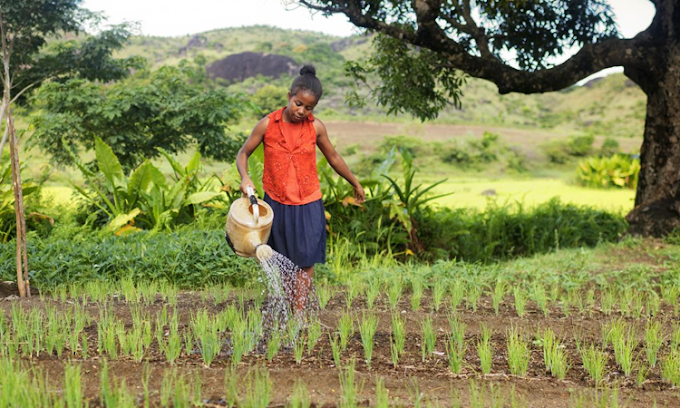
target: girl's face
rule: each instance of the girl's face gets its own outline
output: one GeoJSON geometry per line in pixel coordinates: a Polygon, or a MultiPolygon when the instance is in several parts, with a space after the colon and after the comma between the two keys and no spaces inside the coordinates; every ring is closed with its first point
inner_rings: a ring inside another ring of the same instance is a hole
{"type": "Polygon", "coordinates": [[[287,108],[289,118],[292,123],[298,123],[304,121],[313,111],[318,102],[317,98],[309,92],[301,91],[294,95],[288,94],[288,98],[289,102],[287,108]]]}

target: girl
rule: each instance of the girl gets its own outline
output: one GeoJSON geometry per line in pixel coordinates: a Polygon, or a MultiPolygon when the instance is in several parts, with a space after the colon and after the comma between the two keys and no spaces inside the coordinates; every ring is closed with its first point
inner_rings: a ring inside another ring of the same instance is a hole
{"type": "Polygon", "coordinates": [[[260,144],[264,142],[264,168],[263,177],[264,199],[274,210],[274,219],[268,244],[275,250],[288,258],[302,269],[297,275],[289,297],[293,299],[293,309],[299,312],[304,310],[307,297],[311,287],[315,263],[325,263],[326,241],[326,222],[319,181],[316,169],[316,145],[320,149],[333,169],[353,186],[356,203],[362,203],[366,200],[363,188],[329,140],[325,125],[312,114],[323,93],[322,86],[312,65],[305,65],[300,71],[300,75],[293,81],[288,94],[288,106],[271,113],[259,121],[237,155],[236,162],[242,181],[240,187],[244,194],[253,183],[247,172],[247,159],[260,144]]]}

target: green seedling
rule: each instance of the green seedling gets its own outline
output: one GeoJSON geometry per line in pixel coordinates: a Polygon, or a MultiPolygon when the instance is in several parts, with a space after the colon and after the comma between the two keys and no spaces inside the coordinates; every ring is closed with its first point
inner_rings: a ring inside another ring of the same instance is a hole
{"type": "Polygon", "coordinates": [[[477,344],[477,350],[481,368],[483,374],[488,374],[491,372],[492,360],[492,347],[490,341],[491,336],[491,332],[486,325],[482,324],[481,327],[482,331],[482,335],[480,339],[477,344]]]}
{"type": "Polygon", "coordinates": [[[443,280],[437,279],[434,283],[432,290],[432,295],[433,307],[434,311],[438,312],[439,311],[447,291],[447,286],[443,280]]]}
{"type": "Polygon", "coordinates": [[[661,332],[661,327],[659,323],[650,321],[647,324],[645,331],[645,344],[646,342],[645,351],[646,357],[650,368],[655,368],[657,361],[658,353],[663,343],[663,336],[661,332]]]}
{"type": "Polygon", "coordinates": [[[423,294],[423,286],[419,279],[415,278],[411,281],[412,290],[412,294],[410,300],[411,309],[414,311],[418,311],[420,308],[421,301],[423,294]]]}
{"type": "Polygon", "coordinates": [[[325,309],[332,296],[331,288],[330,288],[329,284],[321,284],[316,287],[316,291],[319,304],[320,309],[325,309]]]}
{"type": "Polygon", "coordinates": [[[175,310],[170,320],[167,335],[167,337],[164,331],[164,325],[161,324],[160,319],[157,320],[156,327],[156,337],[159,348],[169,363],[173,364],[181,354],[182,344],[182,340],[180,335],[177,311],[175,310]]]}
{"type": "Polygon", "coordinates": [[[429,315],[420,323],[421,329],[422,338],[421,343],[422,359],[423,363],[427,357],[433,355],[435,350],[436,342],[436,334],[433,327],[432,323],[432,319],[429,315]]]}
{"type": "Polygon", "coordinates": [[[305,346],[305,341],[304,335],[300,335],[293,341],[294,356],[297,365],[301,364],[303,357],[305,346]]]}
{"type": "Polygon", "coordinates": [[[309,408],[311,405],[310,394],[308,389],[304,381],[297,379],[293,388],[293,391],[289,399],[287,406],[289,408],[309,408]]]}
{"type": "Polygon", "coordinates": [[[209,367],[215,358],[220,352],[222,344],[221,337],[218,328],[217,321],[209,316],[206,310],[202,310],[192,317],[191,324],[194,337],[197,341],[197,344],[205,365],[209,367]]]}
{"type": "Polygon", "coordinates": [[[568,357],[562,345],[557,340],[553,346],[551,361],[551,374],[555,377],[561,380],[565,379],[567,373],[571,367],[568,360],[568,357]]]}
{"type": "Polygon", "coordinates": [[[508,360],[511,374],[520,376],[524,376],[526,374],[530,357],[530,350],[527,342],[522,339],[518,329],[511,327],[507,333],[507,338],[508,360]]]}
{"type": "Polygon", "coordinates": [[[467,288],[466,303],[466,307],[476,313],[478,305],[478,301],[481,296],[482,292],[480,288],[477,285],[470,283],[467,288]]]}
{"type": "Polygon", "coordinates": [[[389,286],[388,293],[388,299],[390,306],[390,310],[395,310],[401,296],[403,289],[403,281],[399,278],[395,278],[389,286]]]}
{"type": "Polygon", "coordinates": [[[543,352],[545,368],[547,372],[551,371],[553,351],[555,343],[555,336],[553,331],[550,327],[542,332],[538,337],[541,341],[543,352]]]}
{"type": "Polygon", "coordinates": [[[367,365],[369,370],[371,369],[371,364],[373,348],[374,344],[373,340],[377,330],[378,322],[378,318],[374,315],[371,314],[367,315],[363,315],[360,324],[359,328],[362,344],[367,365]]]}
{"type": "Polygon", "coordinates": [[[341,348],[340,344],[339,337],[338,335],[331,335],[329,332],[329,340],[332,352],[334,363],[336,367],[340,367],[341,359],[341,348]]]}
{"type": "Polygon", "coordinates": [[[455,311],[460,304],[463,300],[465,296],[465,286],[462,280],[458,280],[452,284],[450,288],[451,296],[451,309],[455,311]]]}
{"type": "Polygon", "coordinates": [[[375,392],[375,405],[374,403],[375,408],[389,408],[390,404],[389,403],[389,394],[387,388],[385,387],[384,380],[381,376],[376,379],[375,392]]]}
{"type": "Polygon", "coordinates": [[[392,335],[393,343],[396,349],[398,356],[402,355],[404,351],[406,335],[405,332],[405,323],[399,314],[393,312],[392,317],[392,335]]]}
{"type": "Polygon", "coordinates": [[[615,360],[621,367],[626,376],[630,376],[634,367],[633,368],[634,350],[636,349],[638,342],[634,328],[630,326],[627,331],[622,332],[616,331],[612,333],[612,343],[614,350],[615,360]]]}
{"type": "Polygon", "coordinates": [[[478,386],[472,378],[469,383],[469,404],[470,408],[483,408],[485,400],[484,395],[483,387],[478,386]]]}
{"type": "Polygon", "coordinates": [[[513,289],[514,299],[514,303],[516,312],[519,317],[521,317],[525,314],[526,300],[523,289],[517,286],[513,289]]]}
{"type": "Polygon", "coordinates": [[[657,315],[661,307],[661,300],[655,291],[650,291],[647,295],[646,300],[646,304],[645,308],[648,316],[653,317],[657,315]]]}
{"type": "Polygon", "coordinates": [[[355,378],[355,363],[353,358],[346,367],[340,370],[339,381],[340,385],[341,397],[339,404],[339,408],[357,408],[357,403],[356,398],[361,393],[363,386],[363,382],[358,383],[355,378]]]}
{"type": "Polygon", "coordinates": [[[322,334],[321,325],[320,321],[317,319],[307,327],[307,346],[308,354],[311,354],[315,346],[320,338],[322,334]]]}
{"type": "Polygon", "coordinates": [[[676,349],[674,349],[661,364],[662,377],[666,380],[670,382],[674,387],[680,386],[680,352],[676,349]]]}
{"type": "Polygon", "coordinates": [[[610,290],[606,290],[608,291],[603,292],[601,296],[601,308],[602,312],[606,315],[611,315],[613,308],[615,304],[615,298],[614,293],[610,290]]]}
{"type": "Polygon", "coordinates": [[[395,368],[398,366],[400,356],[400,352],[397,345],[392,336],[390,338],[390,355],[392,363],[395,368]]]}
{"type": "Polygon", "coordinates": [[[642,386],[647,377],[648,372],[649,368],[645,366],[642,362],[638,361],[635,364],[637,368],[638,368],[636,376],[636,384],[639,388],[640,387],[642,386]]]}
{"type": "Polygon", "coordinates": [[[411,395],[411,400],[413,408],[421,408],[425,397],[423,392],[421,392],[416,377],[411,377],[407,385],[408,390],[411,395]]]}
{"type": "Polygon", "coordinates": [[[268,372],[265,367],[259,368],[257,367],[250,371],[247,377],[247,383],[245,396],[241,405],[245,407],[260,408],[264,408],[268,407],[271,401],[272,383],[268,372]]]}
{"type": "Polygon", "coordinates": [[[278,353],[280,349],[281,345],[281,334],[278,328],[274,328],[270,335],[267,345],[266,358],[270,363],[278,353]]]}
{"type": "Polygon", "coordinates": [[[548,298],[543,285],[539,283],[535,282],[532,287],[532,298],[540,310],[546,315],[549,313],[548,306],[547,308],[548,298]]]}
{"type": "Polygon", "coordinates": [[[497,316],[499,312],[500,303],[501,304],[507,292],[507,285],[503,280],[498,280],[494,286],[494,290],[492,294],[492,303],[494,311],[497,316]]]}
{"type": "Polygon", "coordinates": [[[81,367],[78,365],[67,364],[65,368],[64,377],[64,392],[67,408],[76,408],[85,407],[84,394],[81,381],[82,373],[81,367]]]}
{"type": "Polygon", "coordinates": [[[234,407],[239,405],[238,390],[239,388],[237,384],[237,376],[234,365],[230,365],[225,370],[224,384],[225,394],[225,400],[228,407],[234,407]]]}
{"type": "MultiPolygon", "coordinates": [[[[239,319],[234,323],[234,327],[232,331],[232,365],[238,365],[241,361],[243,356],[250,351],[252,343],[251,337],[248,332],[248,326],[247,319],[239,319]]],[[[301,347],[305,347],[303,343],[301,347]]]]}
{"type": "Polygon", "coordinates": [[[353,279],[348,282],[345,293],[347,309],[351,309],[352,304],[353,300],[363,292],[363,282],[356,279],[353,279]]]}
{"type": "Polygon", "coordinates": [[[368,309],[373,309],[374,303],[380,292],[382,288],[380,284],[376,281],[369,284],[366,289],[366,300],[368,309]]]}
{"type": "Polygon", "coordinates": [[[606,366],[608,360],[606,352],[592,344],[587,347],[581,347],[580,343],[577,340],[577,348],[581,357],[583,364],[585,370],[594,382],[597,387],[603,379],[605,374],[606,366]]]}
{"type": "Polygon", "coordinates": [[[349,339],[353,336],[354,332],[354,326],[353,319],[349,312],[345,311],[342,315],[339,321],[339,332],[341,349],[344,351],[348,344],[349,339]]]}
{"type": "Polygon", "coordinates": [[[460,374],[462,370],[466,346],[465,341],[460,341],[452,334],[447,341],[447,354],[449,369],[455,374],[460,374]]]}
{"type": "Polygon", "coordinates": [[[680,296],[680,286],[673,284],[668,284],[664,285],[661,285],[661,295],[663,300],[671,306],[672,306],[674,311],[674,315],[677,316],[678,314],[678,308],[679,306],[678,299],[680,296]]]}
{"type": "Polygon", "coordinates": [[[680,323],[674,325],[671,335],[671,349],[674,350],[678,349],[680,346],[680,323]]]}

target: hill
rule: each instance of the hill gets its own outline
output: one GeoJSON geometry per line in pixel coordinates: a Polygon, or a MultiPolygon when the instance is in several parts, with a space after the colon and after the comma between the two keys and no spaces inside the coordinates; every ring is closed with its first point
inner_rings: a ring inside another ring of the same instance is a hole
{"type": "MultiPolygon", "coordinates": [[[[174,37],[133,37],[127,47],[120,52],[120,56],[140,55],[145,57],[151,66],[174,65],[185,59],[199,58],[208,66],[230,55],[247,52],[285,56],[299,65],[309,62],[314,62],[327,91],[317,111],[328,119],[391,122],[414,121],[407,115],[385,117],[385,110],[370,104],[361,110],[348,108],[344,100],[345,89],[349,83],[342,68],[345,61],[364,57],[371,52],[371,40],[368,36],[338,37],[308,31],[288,30],[266,26],[252,26],[214,30],[190,36],[174,37]]],[[[519,94],[499,95],[494,84],[470,77],[465,85],[462,109],[450,108],[441,113],[436,122],[443,123],[492,125],[498,127],[528,127],[558,130],[562,133],[577,132],[592,132],[599,136],[628,137],[641,137],[644,125],[645,99],[641,91],[621,74],[615,74],[589,82],[583,86],[575,86],[562,91],[547,94],[527,95],[519,94]]],[[[242,82],[224,81],[220,82],[233,90],[251,94],[266,84],[288,87],[291,75],[283,75],[276,78],[257,76],[247,77],[242,82]]]]}

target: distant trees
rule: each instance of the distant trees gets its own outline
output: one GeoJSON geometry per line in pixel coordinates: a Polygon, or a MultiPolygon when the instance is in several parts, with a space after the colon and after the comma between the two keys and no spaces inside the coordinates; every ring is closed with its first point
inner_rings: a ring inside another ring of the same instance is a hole
{"type": "Polygon", "coordinates": [[[208,89],[195,82],[196,71],[190,63],[178,67],[165,66],[155,71],[141,71],[119,82],[104,84],[79,78],[44,84],[35,97],[35,106],[39,108],[32,120],[35,130],[31,141],[50,155],[60,164],[73,164],[74,160],[69,151],[77,153],[94,149],[95,137],[99,137],[111,147],[125,169],[131,169],[142,163],[145,158],[158,157],[159,147],[172,154],[182,152],[195,143],[202,155],[225,161],[232,160],[242,141],[227,135],[226,127],[238,120],[244,111],[251,108],[242,97],[229,94],[222,88],[208,89]]]}

